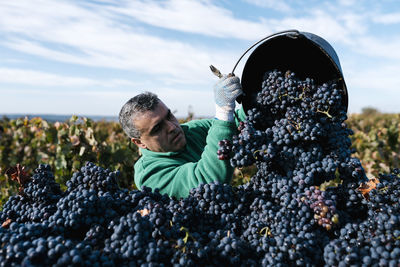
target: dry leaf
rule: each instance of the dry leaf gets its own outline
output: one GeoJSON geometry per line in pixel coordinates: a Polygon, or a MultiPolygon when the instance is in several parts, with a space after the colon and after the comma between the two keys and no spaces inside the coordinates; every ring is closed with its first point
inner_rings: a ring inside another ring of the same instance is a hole
{"type": "Polygon", "coordinates": [[[71,136],[70,139],[72,146],[78,146],[80,144],[80,140],[78,136],[74,135],[75,136],[71,136]]]}
{"type": "Polygon", "coordinates": [[[145,208],[145,209],[140,210],[136,211],[141,214],[142,217],[148,215],[150,212],[150,210],[145,208]]]}
{"type": "Polygon", "coordinates": [[[61,126],[61,123],[57,121],[57,122],[54,123],[54,127],[58,130],[61,126]]]}
{"type": "Polygon", "coordinates": [[[12,221],[11,219],[7,219],[7,220],[3,222],[2,227],[4,228],[8,228],[12,221]]]}
{"type": "Polygon", "coordinates": [[[8,169],[7,170],[5,173],[6,175],[11,177],[12,180],[17,181],[20,186],[19,189],[19,193],[22,194],[23,194],[23,186],[30,180],[30,176],[25,172],[25,167],[23,167],[19,164],[18,164],[14,167],[12,167],[8,169]]]}
{"type": "Polygon", "coordinates": [[[10,176],[12,180],[18,181],[17,182],[21,185],[23,185],[28,182],[30,178],[26,172],[25,171],[25,167],[23,167],[19,164],[18,164],[14,167],[9,168],[6,172],[6,175],[10,176]]]}
{"type": "Polygon", "coordinates": [[[369,179],[369,181],[365,183],[360,184],[360,187],[359,185],[358,189],[363,195],[366,199],[368,199],[368,195],[371,190],[375,189],[377,184],[380,182],[379,179],[375,178],[371,178],[373,179],[369,179]]]}

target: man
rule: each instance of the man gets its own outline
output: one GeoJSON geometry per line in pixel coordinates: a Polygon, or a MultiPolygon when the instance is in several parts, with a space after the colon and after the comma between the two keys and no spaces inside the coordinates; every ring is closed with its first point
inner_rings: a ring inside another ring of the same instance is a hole
{"type": "MultiPolygon", "coordinates": [[[[229,160],[217,160],[218,141],[225,139],[232,139],[233,135],[237,133],[237,122],[234,117],[235,107],[235,100],[243,91],[238,77],[225,75],[214,85],[214,92],[216,107],[215,119],[193,120],[181,125],[169,109],[155,94],[148,92],[140,94],[130,99],[122,108],[119,115],[119,120],[124,131],[139,148],[142,155],[134,166],[135,171],[134,176],[135,183],[138,188],[145,186],[153,189],[158,188],[162,194],[166,193],[177,198],[186,197],[191,189],[196,187],[203,183],[218,181],[222,183],[230,183],[233,173],[233,169],[230,165],[229,160]]],[[[238,113],[241,120],[246,116],[241,108],[238,113]]]]}

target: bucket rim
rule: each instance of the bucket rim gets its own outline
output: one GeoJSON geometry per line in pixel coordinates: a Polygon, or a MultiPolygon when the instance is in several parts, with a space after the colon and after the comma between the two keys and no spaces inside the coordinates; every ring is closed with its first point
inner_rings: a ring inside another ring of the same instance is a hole
{"type": "MultiPolygon", "coordinates": [[[[321,53],[325,59],[323,60],[328,60],[330,67],[330,72],[338,81],[338,85],[343,92],[343,103],[345,107],[345,112],[349,111],[348,110],[348,93],[346,84],[344,78],[338,55],[332,46],[326,40],[319,36],[313,33],[300,31],[295,29],[286,30],[274,33],[263,38],[251,45],[240,57],[236,63],[231,73],[234,75],[234,72],[239,63],[246,54],[253,49],[246,61],[243,68],[241,83],[244,90],[245,95],[238,98],[236,102],[243,103],[243,100],[246,96],[246,88],[243,87],[243,83],[249,83],[245,81],[247,79],[246,75],[249,76],[246,72],[246,68],[247,64],[254,54],[259,48],[264,46],[272,40],[280,38],[285,38],[306,40],[307,46],[314,47],[312,50],[319,51],[318,54],[321,53]]],[[[244,105],[243,107],[246,112],[246,108],[244,105]]],[[[271,71],[274,69],[270,69],[271,71]]]]}

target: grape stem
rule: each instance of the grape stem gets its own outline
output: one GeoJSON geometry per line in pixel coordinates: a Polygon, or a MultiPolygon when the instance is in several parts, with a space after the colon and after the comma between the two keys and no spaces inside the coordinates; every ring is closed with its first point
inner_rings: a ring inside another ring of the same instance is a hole
{"type": "Polygon", "coordinates": [[[328,111],[325,111],[317,110],[317,112],[327,115],[329,118],[333,118],[332,117],[329,113],[329,108],[328,111]]]}
{"type": "Polygon", "coordinates": [[[259,234],[264,236],[265,237],[272,236],[272,234],[270,228],[266,226],[267,227],[263,227],[259,232],[259,234]],[[264,235],[263,233],[264,231],[264,235]]]}

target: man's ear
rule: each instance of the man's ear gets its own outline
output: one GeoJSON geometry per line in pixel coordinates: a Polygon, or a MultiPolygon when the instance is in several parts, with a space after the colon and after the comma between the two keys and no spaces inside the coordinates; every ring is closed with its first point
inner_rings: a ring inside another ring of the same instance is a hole
{"type": "Polygon", "coordinates": [[[139,138],[131,138],[131,141],[136,145],[141,148],[146,149],[147,147],[144,143],[143,144],[139,138]]]}

